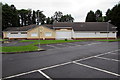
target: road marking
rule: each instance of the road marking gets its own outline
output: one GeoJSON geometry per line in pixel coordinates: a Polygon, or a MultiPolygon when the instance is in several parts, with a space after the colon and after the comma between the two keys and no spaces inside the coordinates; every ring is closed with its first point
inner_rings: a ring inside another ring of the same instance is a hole
{"type": "Polygon", "coordinates": [[[88,57],[76,60],[74,61],[81,61],[89,59],[96,57],[102,56],[108,54],[112,53],[113,52],[119,51],[120,49],[118,50],[116,50],[108,52],[101,54],[100,54],[93,56],[88,57]]]}
{"type": "Polygon", "coordinates": [[[110,53],[113,54],[117,55],[119,53],[110,53]]]}
{"type": "Polygon", "coordinates": [[[114,61],[119,62],[120,60],[113,59],[102,57],[95,57],[98,58],[106,60],[114,61]]]}
{"type": "Polygon", "coordinates": [[[96,44],[100,44],[100,42],[96,42],[98,43],[94,43],[86,44],[87,45],[91,45],[96,44]]]}
{"type": "Polygon", "coordinates": [[[67,45],[61,44],[55,44],[58,45],[67,47],[67,45]]]}
{"type": "MultiPolygon", "coordinates": [[[[62,66],[67,65],[73,63],[73,61],[69,62],[67,62],[60,64],[55,65],[43,68],[40,69],[27,72],[15,75],[6,77],[1,79],[4,79],[2,80],[7,79],[20,76],[28,74],[35,72],[37,72],[39,70],[44,70],[53,68],[62,66]]],[[[112,53],[113,52],[119,51],[120,49],[116,50],[105,53],[94,56],[91,56],[86,58],[75,60],[74,61],[74,62],[78,61],[82,61],[88,59],[96,57],[103,55],[112,53]]]]}
{"type": "Polygon", "coordinates": [[[78,63],[74,61],[72,62],[78,65],[79,65],[93,69],[103,72],[113,75],[118,76],[120,76],[120,75],[106,70],[95,67],[84,64],[78,63]]]}
{"type": "Polygon", "coordinates": [[[51,45],[45,45],[51,47],[58,48],[58,47],[51,45]]]}
{"type": "Polygon", "coordinates": [[[4,79],[2,80],[12,78],[24,75],[29,74],[35,72],[37,72],[37,70],[32,70],[34,71],[31,71],[19,74],[7,77],[1,79],[4,79]]]}
{"type": "Polygon", "coordinates": [[[72,45],[78,46],[78,44],[71,43],[67,43],[67,44],[71,44],[72,45]]]}
{"type": "Polygon", "coordinates": [[[12,78],[24,75],[28,74],[39,71],[40,70],[40,71],[48,69],[57,67],[66,65],[71,63],[73,62],[67,62],[65,63],[59,64],[48,67],[43,68],[36,70],[31,71],[19,74],[7,77],[1,79],[4,79],[2,80],[12,78]]]}
{"type": "Polygon", "coordinates": [[[37,71],[39,72],[45,77],[50,80],[54,80],[51,78],[43,72],[40,70],[37,71]]]}
{"type": "Polygon", "coordinates": [[[62,66],[67,65],[73,62],[67,62],[65,63],[59,64],[48,67],[46,67],[38,70],[44,70],[53,68],[62,66]]]}

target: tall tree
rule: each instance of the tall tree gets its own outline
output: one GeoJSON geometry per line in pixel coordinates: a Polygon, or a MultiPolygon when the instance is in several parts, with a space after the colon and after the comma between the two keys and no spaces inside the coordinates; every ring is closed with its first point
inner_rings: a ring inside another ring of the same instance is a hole
{"type": "Polygon", "coordinates": [[[115,25],[116,27],[117,25],[118,35],[119,37],[120,35],[120,3],[118,3],[118,4],[114,6],[111,10],[110,9],[108,13],[106,13],[106,15],[108,20],[106,21],[111,20],[111,23],[115,25]]]}
{"type": "Polygon", "coordinates": [[[111,15],[111,10],[109,8],[106,13],[106,17],[105,21],[107,22],[112,19],[110,17],[111,15]]]}
{"type": "Polygon", "coordinates": [[[4,29],[8,27],[8,26],[11,27],[15,27],[19,26],[19,20],[17,11],[15,6],[13,5],[9,6],[8,4],[4,4],[6,5],[2,5],[2,21],[3,25],[2,23],[3,28],[1,29],[4,29]]]}
{"type": "Polygon", "coordinates": [[[57,13],[57,10],[54,14],[53,18],[55,22],[60,22],[60,19],[63,15],[63,13],[59,11],[57,13]]]}
{"type": "Polygon", "coordinates": [[[32,20],[32,24],[36,24],[36,13],[33,9],[32,20]]]}
{"type": "Polygon", "coordinates": [[[51,24],[51,20],[49,16],[47,19],[46,17],[46,24],[51,24]]]}
{"type": "Polygon", "coordinates": [[[91,12],[88,12],[86,19],[86,22],[96,22],[96,17],[93,11],[89,11],[91,12]]]}
{"type": "Polygon", "coordinates": [[[46,17],[43,13],[43,11],[37,10],[36,15],[37,13],[37,23],[38,25],[43,24],[45,24],[46,17]]]}
{"type": "Polygon", "coordinates": [[[98,10],[95,12],[96,20],[98,22],[102,22],[103,21],[102,18],[103,20],[102,15],[102,11],[98,10]]]}
{"type": "Polygon", "coordinates": [[[66,14],[68,15],[64,15],[60,18],[60,22],[73,22],[74,20],[74,18],[70,15],[66,14]]]}

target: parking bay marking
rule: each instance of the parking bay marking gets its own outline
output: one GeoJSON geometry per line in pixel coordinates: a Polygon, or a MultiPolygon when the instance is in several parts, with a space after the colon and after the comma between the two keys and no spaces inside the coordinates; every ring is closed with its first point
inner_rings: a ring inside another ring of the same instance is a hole
{"type": "Polygon", "coordinates": [[[50,80],[54,80],[51,78],[43,72],[40,70],[37,71],[39,72],[45,77],[50,80]]]}
{"type": "Polygon", "coordinates": [[[75,61],[72,62],[78,65],[79,65],[93,69],[103,72],[117,76],[120,76],[120,75],[112,72],[110,72],[106,70],[95,67],[84,64],[79,63],[75,61]]]}
{"type": "Polygon", "coordinates": [[[120,60],[113,59],[102,57],[97,57],[95,58],[100,58],[101,59],[113,61],[120,62],[120,60]]]}
{"type": "MultiPolygon", "coordinates": [[[[60,64],[55,65],[48,67],[42,68],[40,69],[27,72],[15,75],[6,77],[1,79],[4,79],[2,80],[12,78],[24,75],[29,74],[35,72],[39,71],[37,70],[42,70],[40,71],[48,69],[62,66],[67,65],[71,63],[73,63],[73,61],[69,62],[68,62],[60,64]]],[[[116,50],[108,52],[94,56],[91,56],[86,58],[75,60],[74,61],[74,62],[79,61],[88,60],[86,59],[94,58],[94,57],[103,55],[112,53],[113,52],[119,51],[120,49],[119,49],[117,50],[116,50]]]]}
{"type": "Polygon", "coordinates": [[[50,45],[45,45],[47,46],[55,48],[58,48],[56,46],[50,45]]]}

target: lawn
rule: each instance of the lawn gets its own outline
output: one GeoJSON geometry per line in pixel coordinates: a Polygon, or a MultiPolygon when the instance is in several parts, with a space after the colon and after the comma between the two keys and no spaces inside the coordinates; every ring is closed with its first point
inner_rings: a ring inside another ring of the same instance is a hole
{"type": "Polygon", "coordinates": [[[0,49],[0,52],[17,52],[30,51],[37,51],[39,48],[36,46],[35,45],[39,44],[40,41],[40,44],[49,44],[60,43],[71,42],[82,41],[86,41],[84,40],[66,40],[68,41],[62,40],[22,40],[19,42],[35,42],[26,46],[11,46],[7,47],[9,46],[5,47],[0,47],[1,51],[0,49]],[[1,48],[2,48],[2,49],[1,50],[1,48]]]}
{"type": "Polygon", "coordinates": [[[84,41],[86,40],[65,40],[67,41],[63,40],[22,40],[19,42],[34,42],[33,45],[36,45],[40,43],[41,44],[49,44],[60,43],[73,42],[84,41]]]}

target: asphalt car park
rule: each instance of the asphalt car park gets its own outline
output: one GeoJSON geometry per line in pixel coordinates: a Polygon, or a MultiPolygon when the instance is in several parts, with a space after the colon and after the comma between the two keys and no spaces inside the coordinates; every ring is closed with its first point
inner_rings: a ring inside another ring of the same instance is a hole
{"type": "Polygon", "coordinates": [[[87,42],[88,41],[84,42],[76,42],[62,43],[52,44],[48,44],[40,45],[40,47],[46,50],[52,49],[63,48],[68,47],[81,46],[86,45],[99,44],[101,42],[96,42],[98,43],[89,41],[87,42]]]}
{"type": "MultiPolygon", "coordinates": [[[[32,67],[36,67],[37,65],[31,62],[33,62],[32,60],[38,61],[37,64],[39,63],[38,68],[36,68],[26,71],[25,70],[26,69],[30,67],[30,65],[25,68],[24,71],[22,72],[17,73],[17,72],[11,75],[7,76],[3,77],[3,79],[11,79],[22,78],[20,79],[27,78],[36,78],[53,80],[57,78],[63,79],[65,80],[65,78],[105,78],[108,80],[110,80],[106,78],[111,78],[116,80],[120,77],[119,68],[120,59],[119,56],[119,52],[120,50],[117,44],[119,44],[116,42],[76,42],[72,43],[68,43],[54,44],[50,44],[47,47],[51,47],[53,48],[49,48],[46,52],[40,52],[45,54],[24,54],[11,55],[14,57],[20,56],[19,57],[14,59],[19,61],[20,63],[15,66],[9,65],[10,64],[14,64],[17,62],[13,59],[12,61],[14,62],[8,62],[11,58],[10,54],[8,57],[4,56],[6,57],[2,57],[7,59],[2,60],[6,62],[4,65],[8,65],[10,66],[2,69],[4,70],[2,71],[6,71],[6,76],[7,75],[11,72],[11,73],[17,71],[17,70],[20,71],[21,69],[16,68],[16,70],[14,69],[7,71],[5,69],[11,67],[9,68],[20,66],[18,65],[21,64],[23,65],[26,60],[28,61],[28,59],[31,63],[25,63],[26,64],[31,64],[32,67]],[[44,64],[45,65],[46,63],[46,66],[42,67],[40,66],[44,64]],[[48,63],[52,65],[47,65],[47,62],[48,63]],[[55,62],[55,64],[51,63],[54,62],[55,62]],[[55,47],[52,47],[53,46],[55,47]],[[21,56],[23,57],[20,57],[21,56]]],[[[44,47],[45,49],[46,47],[46,45],[45,44],[44,47]]],[[[23,66],[25,67],[25,65],[23,66]]],[[[6,66],[2,66],[4,67],[6,66]]]]}

